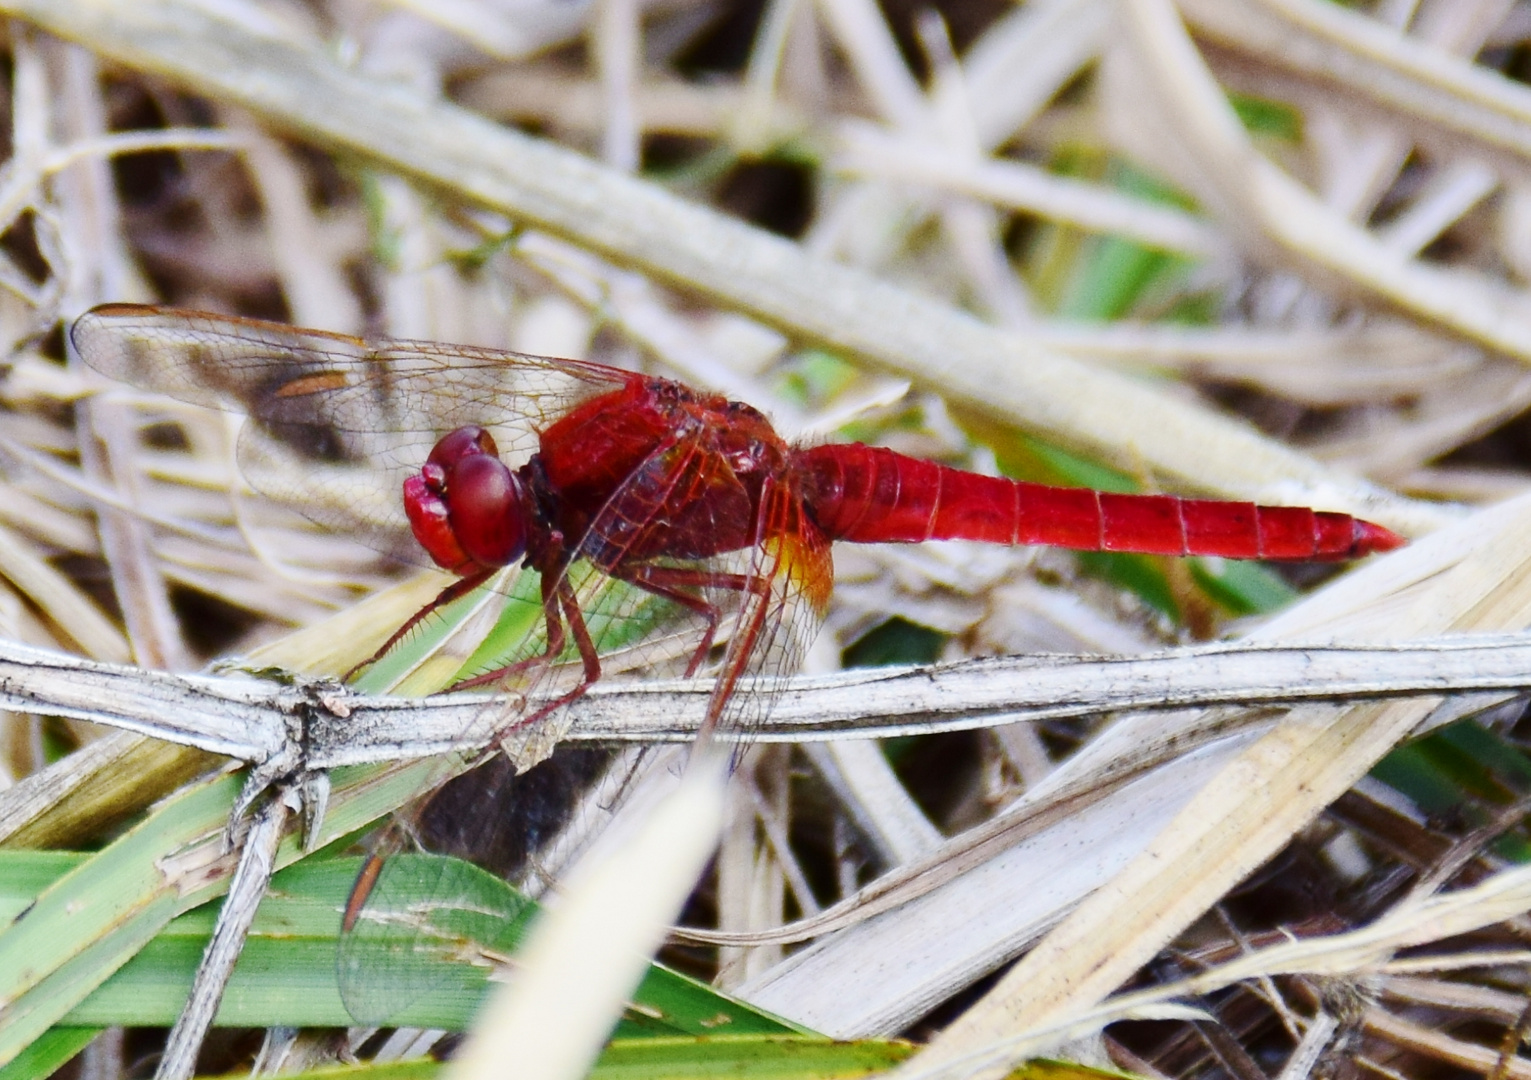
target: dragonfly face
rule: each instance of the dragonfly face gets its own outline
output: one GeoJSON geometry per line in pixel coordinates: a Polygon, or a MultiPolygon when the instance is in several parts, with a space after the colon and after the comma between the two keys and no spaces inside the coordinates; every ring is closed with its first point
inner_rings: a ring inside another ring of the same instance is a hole
{"type": "Polygon", "coordinates": [[[440,567],[464,576],[513,564],[526,552],[528,533],[536,526],[535,515],[522,480],[501,461],[492,436],[480,427],[464,427],[453,431],[436,444],[419,474],[404,481],[404,504],[414,537],[440,567]]]}

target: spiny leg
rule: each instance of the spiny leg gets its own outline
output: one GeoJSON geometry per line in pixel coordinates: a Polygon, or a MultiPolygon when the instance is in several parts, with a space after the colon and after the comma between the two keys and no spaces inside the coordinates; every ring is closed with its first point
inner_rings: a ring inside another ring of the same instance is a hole
{"type": "Polygon", "coordinates": [[[788,571],[789,576],[783,579],[783,588],[790,587],[790,568],[784,560],[797,520],[792,513],[796,503],[789,490],[778,483],[777,478],[768,476],[762,485],[756,508],[750,570],[741,576],[741,590],[744,595],[741,617],[713,687],[702,724],[698,731],[696,747],[706,747],[715,735],[746,671],[759,650],[763,633],[774,633],[768,630],[776,579],[781,572],[788,571]]]}
{"type": "Polygon", "coordinates": [[[453,690],[464,689],[491,684],[532,668],[549,664],[564,650],[564,627],[566,623],[580,657],[583,669],[581,681],[570,690],[530,715],[516,720],[513,727],[517,728],[537,722],[579,699],[601,676],[599,656],[591,638],[576,596],[566,574],[561,572],[544,575],[544,589],[544,613],[548,628],[548,648],[541,654],[455,684],[453,690]]]}
{"type": "Polygon", "coordinates": [[[717,728],[724,708],[732,696],[755,649],[756,643],[764,627],[770,611],[771,581],[767,575],[737,575],[743,579],[741,588],[743,592],[753,595],[757,600],[746,622],[735,636],[713,689],[702,725],[698,731],[697,744],[702,745],[710,741],[717,728]]]}
{"type": "Polygon", "coordinates": [[[720,614],[718,607],[705,598],[683,590],[715,588],[746,592],[750,587],[748,576],[730,573],[718,573],[648,565],[634,567],[631,573],[621,570],[614,571],[614,576],[635,586],[693,611],[705,620],[706,628],[702,640],[694,651],[685,672],[686,677],[693,677],[707,657],[715,640],[720,614]]]}
{"type": "Polygon", "coordinates": [[[563,651],[565,644],[563,620],[559,611],[557,583],[563,579],[564,572],[561,565],[541,573],[542,605],[546,630],[546,647],[541,653],[460,681],[449,687],[449,691],[466,690],[488,685],[496,685],[508,678],[550,663],[563,651]]]}
{"type": "Polygon", "coordinates": [[[578,693],[583,693],[588,686],[599,680],[601,673],[599,656],[590,635],[577,599],[566,577],[562,577],[559,583],[558,593],[563,605],[565,618],[582,660],[584,677],[578,693]]]}
{"type": "Polygon", "coordinates": [[[565,577],[561,577],[556,591],[563,607],[564,617],[581,658],[583,668],[581,681],[573,688],[526,718],[518,720],[513,726],[518,728],[541,720],[581,698],[601,676],[599,657],[589,633],[573,589],[565,577]]]}
{"type": "Polygon", "coordinates": [[[361,670],[376,663],[428,616],[471,592],[495,573],[492,568],[457,580],[447,586],[428,604],[414,614],[392,634],[372,656],[349,669],[342,677],[342,682],[348,682],[361,670]]]}

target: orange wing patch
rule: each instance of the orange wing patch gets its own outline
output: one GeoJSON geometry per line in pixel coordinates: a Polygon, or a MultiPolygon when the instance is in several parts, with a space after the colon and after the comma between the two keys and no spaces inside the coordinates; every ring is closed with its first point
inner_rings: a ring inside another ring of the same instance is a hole
{"type": "Polygon", "coordinates": [[[273,396],[279,398],[292,398],[344,389],[349,383],[346,373],[338,371],[329,371],[294,378],[280,387],[273,396]]]}

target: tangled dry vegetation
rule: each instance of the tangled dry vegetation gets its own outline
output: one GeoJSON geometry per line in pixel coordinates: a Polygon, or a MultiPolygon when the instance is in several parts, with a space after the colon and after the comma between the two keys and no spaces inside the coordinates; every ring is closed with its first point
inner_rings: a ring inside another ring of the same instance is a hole
{"type": "MultiPolygon", "coordinates": [[[[309,671],[344,671],[440,586],[242,486],[228,417],[104,382],[64,356],[62,326],[103,300],[166,303],[340,331],[473,344],[650,369],[757,404],[791,437],[864,439],[975,469],[1056,482],[1154,488],[1350,511],[1422,539],[1346,578],[949,545],[838,551],[835,601],[809,668],[1039,651],[1130,652],[1211,636],[1364,642],[1460,631],[1519,631],[1531,622],[1525,411],[1531,404],[1531,6],[1512,0],[1028,0],[886,0],[464,0],[454,3],[11,0],[4,38],[9,155],[0,179],[0,336],[9,350],[0,399],[0,634],[94,658],[185,671],[230,652],[309,671]]],[[[735,822],[686,917],[736,936],[669,957],[769,1011],[838,1039],[904,1034],[931,1043],[921,1075],[974,1075],[1043,1052],[1174,1078],[1531,1076],[1525,812],[1531,769],[1520,705],[1497,698],[1113,718],[915,740],[878,753],[862,743],[756,751],[740,769],[735,822]]],[[[34,716],[4,716],[0,791],[48,768],[74,772],[44,801],[0,803],[9,846],[93,848],[208,762],[34,716]]],[[[102,1076],[137,1071],[148,1043],[98,1039],[85,1059],[102,1076]]],[[[250,1045],[224,1038],[207,1068],[245,1066],[250,1045]]]]}

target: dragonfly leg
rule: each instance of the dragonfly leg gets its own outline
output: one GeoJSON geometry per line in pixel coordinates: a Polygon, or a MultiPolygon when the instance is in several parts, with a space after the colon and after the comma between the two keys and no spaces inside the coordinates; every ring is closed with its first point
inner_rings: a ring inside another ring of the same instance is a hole
{"type": "Polygon", "coordinates": [[[638,587],[697,612],[708,623],[702,641],[694,652],[686,670],[687,677],[694,676],[712,647],[720,614],[716,605],[691,591],[708,588],[724,589],[752,595],[756,602],[749,607],[747,621],[739,628],[735,647],[730,649],[723,669],[718,676],[699,738],[706,739],[717,726],[723,709],[737,686],[754,651],[754,644],[764,629],[770,608],[771,583],[767,577],[757,574],[718,573],[645,565],[613,571],[613,575],[638,587]]]}
{"type": "Polygon", "coordinates": [[[349,669],[342,677],[342,682],[348,682],[359,672],[377,662],[428,616],[472,591],[490,577],[495,571],[491,569],[459,579],[447,586],[428,604],[413,615],[393,633],[372,656],[349,669]]]}
{"type": "Polygon", "coordinates": [[[691,590],[710,588],[746,591],[750,588],[750,580],[745,574],[715,573],[649,565],[640,565],[629,572],[619,571],[613,575],[644,590],[687,608],[698,614],[706,622],[706,629],[686,668],[685,677],[694,677],[709,654],[715,639],[720,613],[717,606],[691,590]]]}
{"type": "Polygon", "coordinates": [[[563,652],[566,643],[563,618],[560,614],[558,584],[564,577],[562,569],[556,565],[541,573],[542,589],[542,604],[546,629],[546,646],[541,653],[454,683],[447,689],[452,692],[499,684],[506,679],[549,664],[563,652]]]}
{"type": "MultiPolygon", "coordinates": [[[[368,852],[354,882],[342,914],[342,931],[348,933],[352,931],[376,886],[387,859],[413,841],[418,850],[418,839],[414,837],[412,828],[404,823],[402,813],[397,813],[382,835],[374,839],[373,850],[368,852]]],[[[419,815],[418,807],[411,816],[419,815]]]]}
{"type": "Polygon", "coordinates": [[[732,697],[756,649],[756,644],[766,625],[770,610],[771,582],[767,577],[756,575],[738,575],[742,580],[740,590],[754,596],[756,602],[747,609],[748,618],[738,630],[725,658],[723,668],[718,674],[702,725],[698,730],[697,744],[702,745],[708,742],[718,727],[725,707],[732,697]]]}
{"type": "Polygon", "coordinates": [[[572,586],[563,572],[544,573],[543,581],[557,583],[544,586],[544,610],[548,633],[548,647],[539,655],[454,684],[453,691],[498,683],[508,677],[552,662],[565,648],[565,625],[581,658],[583,671],[580,683],[530,715],[517,719],[514,728],[537,722],[579,699],[600,678],[601,668],[598,653],[590,636],[572,586]]]}
{"type": "MultiPolygon", "coordinates": [[[[566,622],[582,661],[582,679],[574,687],[529,715],[516,720],[511,728],[518,728],[538,722],[581,698],[600,677],[601,671],[598,653],[590,636],[572,587],[561,575],[557,590],[557,599],[561,602],[566,622]]],[[[533,660],[539,662],[550,662],[550,653],[533,660]]],[[[560,652],[562,648],[562,639],[560,634],[560,652]]]]}
{"type": "Polygon", "coordinates": [[[384,857],[376,852],[369,852],[354,882],[342,915],[342,932],[349,933],[353,930],[367,901],[373,892],[384,865],[384,857]]]}

